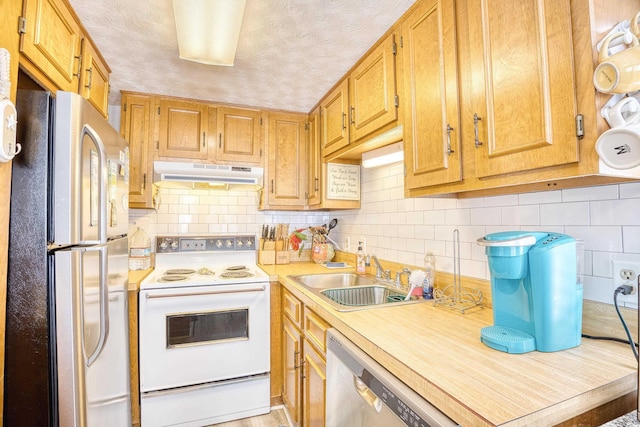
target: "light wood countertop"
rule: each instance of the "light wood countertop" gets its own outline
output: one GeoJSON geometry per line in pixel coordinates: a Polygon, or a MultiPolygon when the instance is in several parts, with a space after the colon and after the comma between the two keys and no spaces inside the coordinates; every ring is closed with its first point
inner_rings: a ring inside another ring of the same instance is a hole
{"type": "Polygon", "coordinates": [[[614,342],[583,339],[581,345],[573,349],[551,353],[533,352],[521,355],[513,355],[490,349],[479,341],[480,328],[493,324],[491,308],[486,308],[464,314],[433,306],[430,302],[349,312],[337,312],[320,298],[287,278],[288,275],[336,272],[353,272],[353,269],[330,270],[312,263],[293,263],[285,265],[260,266],[269,274],[308,306],[404,382],[461,425],[466,426],[548,426],[557,424],[634,391],[637,386],[637,364],[628,345],[614,342]]]}

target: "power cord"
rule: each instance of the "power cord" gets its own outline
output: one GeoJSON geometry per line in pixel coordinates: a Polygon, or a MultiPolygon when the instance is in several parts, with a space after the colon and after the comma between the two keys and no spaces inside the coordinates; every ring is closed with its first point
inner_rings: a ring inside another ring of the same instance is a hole
{"type": "MultiPolygon", "coordinates": [[[[584,334],[582,334],[582,337],[590,339],[599,340],[608,340],[628,344],[630,345],[633,353],[636,360],[638,360],[638,353],[637,348],[639,345],[633,341],[630,331],[626,323],[619,310],[617,299],[618,294],[628,295],[633,292],[633,286],[629,285],[621,285],[615,290],[614,295],[614,305],[619,318],[622,324],[628,339],[629,340],[625,340],[620,338],[599,336],[595,336],[584,334]]],[[[639,287],[640,285],[640,277],[639,279],[639,287]]]]}

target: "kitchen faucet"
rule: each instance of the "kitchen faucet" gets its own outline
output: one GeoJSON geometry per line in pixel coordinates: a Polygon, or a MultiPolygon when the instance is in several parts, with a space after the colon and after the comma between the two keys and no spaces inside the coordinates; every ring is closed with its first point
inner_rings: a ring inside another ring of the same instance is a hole
{"type": "Polygon", "coordinates": [[[371,255],[371,260],[372,258],[376,266],[376,278],[380,278],[386,280],[391,280],[390,274],[390,270],[384,270],[379,261],[375,255],[371,255]]]}
{"type": "Polygon", "coordinates": [[[411,273],[411,271],[408,267],[404,267],[402,271],[400,271],[396,272],[396,274],[395,283],[398,288],[402,287],[401,276],[405,274],[407,274],[407,281],[411,273]]]}

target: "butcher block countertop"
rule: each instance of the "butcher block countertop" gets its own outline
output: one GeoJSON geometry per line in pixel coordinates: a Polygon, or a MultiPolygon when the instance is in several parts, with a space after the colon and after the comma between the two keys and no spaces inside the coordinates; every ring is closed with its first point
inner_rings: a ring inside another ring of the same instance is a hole
{"type": "Polygon", "coordinates": [[[614,342],[583,339],[581,345],[572,349],[552,353],[532,352],[520,355],[513,355],[490,349],[479,341],[480,329],[493,324],[491,308],[484,308],[463,314],[425,302],[348,312],[337,312],[320,298],[288,279],[288,275],[339,272],[353,272],[354,269],[331,270],[313,263],[293,263],[284,265],[271,265],[261,266],[271,277],[272,281],[278,281],[305,304],[409,386],[462,426],[551,426],[572,418],[634,391],[637,385],[637,364],[628,345],[614,342]]]}

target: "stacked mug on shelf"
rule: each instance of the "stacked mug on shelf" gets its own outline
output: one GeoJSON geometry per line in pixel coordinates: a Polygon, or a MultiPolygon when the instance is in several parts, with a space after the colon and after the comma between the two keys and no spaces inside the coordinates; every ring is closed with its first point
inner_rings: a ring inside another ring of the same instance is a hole
{"type": "Polygon", "coordinates": [[[595,88],[600,92],[613,95],[602,110],[602,115],[611,128],[601,134],[596,143],[596,150],[602,161],[608,166],[615,169],[630,169],[640,165],[640,30],[638,23],[640,12],[633,17],[627,29],[625,22],[620,24],[601,41],[599,49],[599,64],[595,69],[593,81],[595,88]]]}

